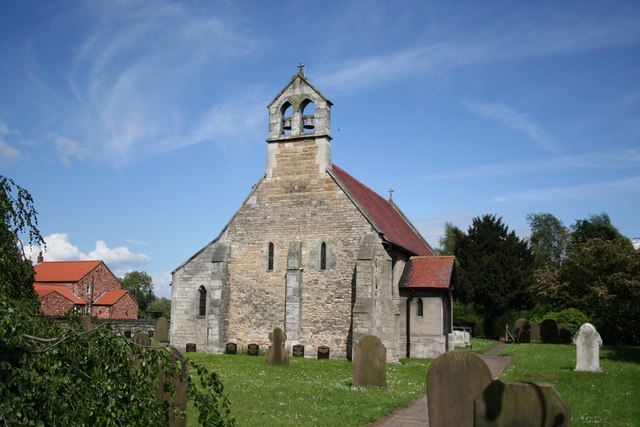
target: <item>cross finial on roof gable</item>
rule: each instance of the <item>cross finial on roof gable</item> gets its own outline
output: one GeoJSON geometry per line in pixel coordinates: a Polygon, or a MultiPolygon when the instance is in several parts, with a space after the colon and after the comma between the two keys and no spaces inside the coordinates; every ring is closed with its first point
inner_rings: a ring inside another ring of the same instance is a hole
{"type": "Polygon", "coordinates": [[[299,68],[298,74],[302,75],[304,78],[304,70],[305,64],[301,62],[301,63],[298,64],[298,68],[299,68]]]}
{"type": "Polygon", "coordinates": [[[388,190],[389,194],[389,201],[392,201],[393,199],[393,192],[396,191],[392,188],[391,188],[388,190]]]}

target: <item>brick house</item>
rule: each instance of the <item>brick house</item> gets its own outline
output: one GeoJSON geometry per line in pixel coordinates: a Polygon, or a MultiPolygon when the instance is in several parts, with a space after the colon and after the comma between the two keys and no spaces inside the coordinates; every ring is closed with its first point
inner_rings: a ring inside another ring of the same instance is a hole
{"type": "Polygon", "coordinates": [[[138,319],[138,305],[134,298],[126,291],[121,289],[120,283],[103,261],[96,260],[90,261],[74,261],[40,262],[34,266],[35,274],[34,288],[41,302],[41,312],[46,316],[64,316],[69,309],[73,308],[101,319],[138,319]]]}
{"type": "Polygon", "coordinates": [[[287,349],[297,344],[305,346],[305,355],[314,355],[319,346],[329,346],[331,357],[350,358],[353,346],[366,334],[377,335],[386,347],[389,362],[404,357],[430,357],[453,348],[449,335],[452,331],[451,292],[455,286],[454,271],[441,269],[429,267],[413,280],[402,282],[403,272],[415,262],[422,266],[439,262],[431,247],[392,200],[384,198],[334,164],[331,159],[330,111],[333,104],[314,88],[300,70],[269,105],[266,171],[238,210],[216,238],[173,271],[170,340],[175,347],[182,348],[188,343],[195,343],[200,351],[222,353],[229,341],[242,347],[252,343],[269,346],[268,334],[276,326],[285,330],[287,349]],[[422,303],[422,318],[413,322],[405,313],[418,317],[418,303],[422,303]],[[424,328],[414,326],[422,321],[424,328]]]}

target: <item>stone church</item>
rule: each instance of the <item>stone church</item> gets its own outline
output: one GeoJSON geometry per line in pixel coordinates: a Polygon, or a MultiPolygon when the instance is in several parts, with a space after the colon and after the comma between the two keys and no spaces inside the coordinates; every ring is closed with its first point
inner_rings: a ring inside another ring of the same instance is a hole
{"type": "Polygon", "coordinates": [[[269,345],[268,333],[278,326],[286,332],[286,348],[304,344],[306,356],[315,356],[319,346],[329,347],[330,357],[351,359],[352,348],[364,335],[377,335],[386,347],[389,361],[407,357],[433,357],[452,348],[452,314],[451,293],[457,285],[453,257],[436,257],[431,247],[391,199],[382,197],[332,162],[331,111],[332,103],[308,81],[301,68],[269,105],[266,170],[242,205],[216,238],[173,271],[170,340],[175,347],[184,348],[187,343],[195,343],[198,351],[223,353],[227,343],[236,343],[239,350],[255,343],[264,348],[269,345]]]}

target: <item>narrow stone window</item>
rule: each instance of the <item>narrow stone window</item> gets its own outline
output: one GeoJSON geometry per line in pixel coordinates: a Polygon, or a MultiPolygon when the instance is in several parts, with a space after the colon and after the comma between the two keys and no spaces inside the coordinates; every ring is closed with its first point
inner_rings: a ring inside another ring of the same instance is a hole
{"type": "Polygon", "coordinates": [[[267,270],[269,271],[273,271],[274,269],[274,245],[271,241],[268,246],[268,259],[267,270]]]}
{"type": "Polygon", "coordinates": [[[423,302],[421,298],[417,298],[416,302],[417,304],[417,317],[423,317],[423,302]]]}
{"type": "Polygon", "coordinates": [[[199,295],[199,305],[198,316],[205,316],[206,312],[206,294],[207,294],[206,290],[203,285],[198,289],[199,295]]]}
{"type": "Polygon", "coordinates": [[[320,252],[320,268],[321,270],[325,270],[326,268],[326,243],[324,242],[321,243],[320,252]]]}

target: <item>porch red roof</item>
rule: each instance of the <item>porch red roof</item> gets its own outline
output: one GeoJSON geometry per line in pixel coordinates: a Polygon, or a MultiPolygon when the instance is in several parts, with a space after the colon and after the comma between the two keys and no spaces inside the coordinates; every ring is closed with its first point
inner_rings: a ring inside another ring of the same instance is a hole
{"type": "Polygon", "coordinates": [[[47,282],[52,283],[59,282],[78,282],[103,262],[99,260],[92,260],[90,261],[52,261],[39,263],[34,266],[35,274],[35,282],[47,282]]]}
{"type": "Polygon", "coordinates": [[[110,290],[103,293],[92,305],[98,305],[107,306],[115,304],[118,300],[124,296],[128,292],[125,290],[110,290]]]}
{"type": "Polygon", "coordinates": [[[38,295],[41,300],[45,296],[55,292],[74,303],[74,304],[81,305],[87,304],[85,300],[77,296],[67,288],[63,285],[55,285],[38,283],[34,283],[34,289],[38,295]]]}
{"type": "Polygon", "coordinates": [[[394,203],[384,198],[334,164],[332,170],[333,175],[349,196],[373,224],[372,224],[389,242],[406,250],[416,255],[434,255],[432,250],[424,239],[394,203]]]}
{"type": "Polygon", "coordinates": [[[454,286],[457,280],[455,273],[455,257],[451,256],[419,256],[417,257],[411,257],[405,266],[404,271],[399,283],[399,288],[415,288],[448,289],[454,286]]]}

